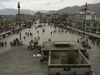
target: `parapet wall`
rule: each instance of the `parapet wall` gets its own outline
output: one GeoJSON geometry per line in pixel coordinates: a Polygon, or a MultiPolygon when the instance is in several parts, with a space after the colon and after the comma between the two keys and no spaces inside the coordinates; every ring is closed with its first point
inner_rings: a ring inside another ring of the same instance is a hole
{"type": "Polygon", "coordinates": [[[82,64],[89,64],[88,60],[86,58],[79,49],[77,54],[78,58],[78,59],[81,63],[82,64]]]}
{"type": "Polygon", "coordinates": [[[90,70],[90,68],[71,68],[71,70],[69,71],[64,71],[64,68],[58,68],[54,67],[56,68],[49,68],[49,70],[48,75],[56,75],[57,71],[60,75],[74,75],[74,71],[76,74],[77,75],[87,75],[87,74],[90,70]]]}
{"type": "Polygon", "coordinates": [[[51,59],[52,51],[49,51],[49,55],[48,68],[48,75],[56,75],[57,71],[60,75],[74,75],[74,71],[76,74],[77,75],[87,75],[88,71],[89,73],[91,69],[91,66],[88,61],[82,53],[81,51],[77,51],[77,55],[79,60],[81,63],[77,64],[61,64],[57,62],[58,63],[52,63],[52,57],[51,59]]]}

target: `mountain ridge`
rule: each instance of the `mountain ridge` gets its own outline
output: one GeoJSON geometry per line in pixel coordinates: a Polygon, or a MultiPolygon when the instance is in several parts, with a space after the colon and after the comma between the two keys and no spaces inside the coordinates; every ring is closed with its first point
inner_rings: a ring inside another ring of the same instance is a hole
{"type": "MultiPolygon", "coordinates": [[[[0,11],[0,15],[12,15],[10,14],[14,15],[18,14],[18,9],[4,8],[6,9],[1,9],[0,11]]],[[[20,13],[23,14],[28,14],[32,15],[36,13],[37,12],[39,11],[35,11],[27,9],[20,9],[20,13]]],[[[38,10],[42,13],[46,13],[50,10],[38,10]]]]}
{"type": "MultiPolygon", "coordinates": [[[[57,10],[37,10],[36,12],[36,10],[22,9],[21,9],[20,13],[23,14],[28,14],[32,15],[39,11],[42,13],[50,14],[57,13],[61,14],[64,13],[68,13],[73,14],[79,11],[82,11],[80,10],[85,8],[85,5],[80,6],[76,5],[75,6],[71,6],[65,7],[61,9],[57,10]]],[[[1,9],[0,11],[0,15],[9,15],[13,14],[14,15],[18,14],[18,9],[4,8],[6,9],[1,9]]],[[[94,4],[87,4],[87,8],[91,11],[95,12],[96,14],[100,14],[100,9],[99,11],[100,3],[96,3],[94,4]]]]}
{"type": "MultiPolygon", "coordinates": [[[[52,11],[48,12],[48,14],[59,13],[59,14],[66,13],[74,14],[75,12],[82,11],[80,10],[85,8],[85,5],[80,6],[74,5],[76,6],[70,7],[69,6],[62,9],[56,11],[52,11]]],[[[98,13],[96,14],[100,14],[100,9],[99,11],[100,3],[96,3],[94,4],[87,4],[87,8],[92,11],[98,13]]]]}

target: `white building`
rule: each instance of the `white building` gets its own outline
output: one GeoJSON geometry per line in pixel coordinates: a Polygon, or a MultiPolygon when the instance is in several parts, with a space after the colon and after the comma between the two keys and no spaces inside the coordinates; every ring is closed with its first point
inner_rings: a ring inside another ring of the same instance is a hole
{"type": "MultiPolygon", "coordinates": [[[[91,10],[87,10],[86,13],[86,20],[93,20],[100,21],[100,15],[99,15],[94,12],[89,11],[91,10]]],[[[78,18],[80,19],[85,19],[85,11],[83,10],[78,12],[77,11],[76,16],[80,17],[78,18]]]]}
{"type": "Polygon", "coordinates": [[[85,25],[85,30],[88,30],[86,31],[91,30],[93,32],[99,31],[100,33],[100,15],[99,14],[95,14],[95,12],[90,12],[92,11],[87,10],[86,15],[86,22],[85,19],[85,13],[86,12],[82,11],[75,13],[75,16],[69,16],[67,19],[67,23],[71,26],[78,29],[83,30],[84,29],[83,26],[85,25]],[[86,23],[86,24],[84,24],[84,20],[86,23]]]}

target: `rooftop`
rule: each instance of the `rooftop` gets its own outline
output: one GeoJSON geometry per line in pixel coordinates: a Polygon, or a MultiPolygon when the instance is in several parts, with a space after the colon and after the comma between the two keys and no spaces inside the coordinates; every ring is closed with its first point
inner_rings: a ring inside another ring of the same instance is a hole
{"type": "Polygon", "coordinates": [[[80,44],[75,41],[47,41],[43,42],[42,52],[43,51],[50,51],[48,50],[55,51],[62,51],[73,50],[71,49],[76,50],[87,50],[85,48],[80,45],[80,44]]]}
{"type": "Polygon", "coordinates": [[[90,68],[91,66],[89,62],[86,58],[79,49],[76,53],[77,54],[76,59],[77,63],[75,64],[68,64],[67,61],[68,61],[67,56],[67,51],[65,52],[61,51],[63,52],[60,52],[56,51],[58,52],[49,51],[49,61],[48,66],[51,67],[63,67],[61,68],[65,67],[76,68],[74,67],[79,68],[87,68],[85,67],[90,68]]]}

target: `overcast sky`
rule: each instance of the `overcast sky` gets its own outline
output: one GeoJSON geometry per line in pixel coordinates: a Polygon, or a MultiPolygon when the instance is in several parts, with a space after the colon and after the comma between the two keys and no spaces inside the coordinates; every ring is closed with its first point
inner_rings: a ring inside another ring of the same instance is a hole
{"type": "Polygon", "coordinates": [[[7,0],[0,0],[0,9],[11,8],[17,9],[17,7],[18,1],[20,2],[20,5],[21,9],[25,9],[36,10],[57,10],[70,6],[70,7],[73,6],[78,5],[79,6],[84,5],[87,1],[87,5],[88,4],[100,3],[100,0],[7,0]]]}

